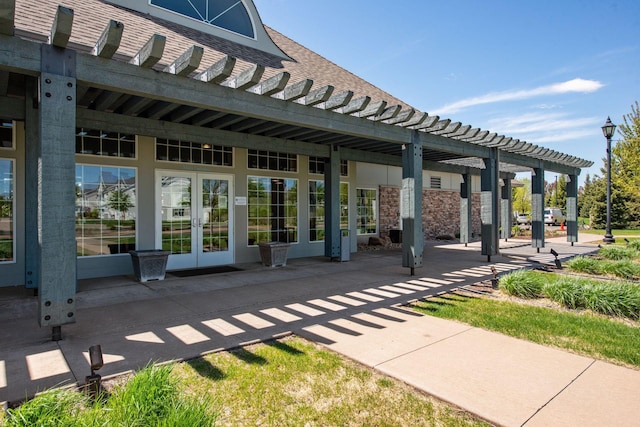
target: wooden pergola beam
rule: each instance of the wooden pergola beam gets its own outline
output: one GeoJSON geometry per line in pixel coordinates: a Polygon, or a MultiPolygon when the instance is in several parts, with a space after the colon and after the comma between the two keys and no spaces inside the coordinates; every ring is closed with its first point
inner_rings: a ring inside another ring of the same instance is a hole
{"type": "Polygon", "coordinates": [[[233,71],[236,63],[236,58],[227,56],[218,61],[208,68],[193,78],[200,81],[207,82],[217,84],[223,81],[229,77],[233,71]]]}
{"type": "Polygon", "coordinates": [[[253,87],[247,91],[253,93],[260,95],[266,96],[270,96],[274,94],[282,91],[286,86],[290,78],[290,73],[286,72],[282,72],[270,78],[269,78],[253,87]]]}
{"type": "Polygon", "coordinates": [[[255,85],[259,82],[264,72],[265,68],[263,65],[254,64],[253,65],[236,76],[237,77],[232,78],[224,83],[223,86],[226,86],[235,89],[243,90],[255,85]]]}
{"type": "Polygon", "coordinates": [[[308,106],[313,106],[324,102],[328,100],[333,92],[335,87],[328,85],[312,91],[311,91],[305,96],[295,102],[308,106]]]}
{"type": "Polygon", "coordinates": [[[71,34],[73,23],[74,13],[73,9],[58,5],[48,42],[55,47],[66,48],[71,34]]]}
{"type": "Polygon", "coordinates": [[[195,45],[189,48],[181,55],[164,69],[165,72],[181,76],[186,76],[199,67],[204,51],[202,47],[195,45]]]}
{"type": "Polygon", "coordinates": [[[365,118],[379,115],[383,111],[387,104],[387,101],[380,101],[373,104],[369,104],[365,109],[355,115],[361,118],[365,118]]]}
{"type": "Polygon", "coordinates": [[[119,47],[121,42],[124,26],[122,23],[114,20],[110,20],[107,26],[99,38],[92,51],[93,55],[107,59],[111,59],[119,47]]]}
{"type": "Polygon", "coordinates": [[[380,114],[372,118],[372,120],[377,121],[383,122],[383,121],[391,119],[397,116],[401,110],[402,106],[398,105],[388,107],[383,110],[380,114]]]}
{"type": "Polygon", "coordinates": [[[399,112],[395,117],[385,120],[384,123],[392,125],[404,123],[408,121],[414,116],[416,112],[415,109],[411,108],[410,109],[404,110],[399,112]]]}
{"type": "Polygon", "coordinates": [[[339,93],[330,97],[328,100],[317,105],[317,107],[327,110],[335,110],[342,107],[348,105],[354,95],[353,91],[348,90],[339,93]]]}
{"type": "Polygon", "coordinates": [[[336,110],[338,112],[342,114],[351,114],[359,112],[365,109],[372,99],[368,96],[364,96],[351,101],[343,107],[336,110]]]}
{"type": "Polygon", "coordinates": [[[151,68],[162,58],[166,42],[166,37],[155,33],[130,61],[131,64],[144,68],[151,68]]]}
{"type": "Polygon", "coordinates": [[[313,80],[309,79],[306,79],[289,86],[288,86],[282,91],[274,95],[274,98],[279,99],[286,101],[294,101],[307,95],[313,85],[313,80]]]}

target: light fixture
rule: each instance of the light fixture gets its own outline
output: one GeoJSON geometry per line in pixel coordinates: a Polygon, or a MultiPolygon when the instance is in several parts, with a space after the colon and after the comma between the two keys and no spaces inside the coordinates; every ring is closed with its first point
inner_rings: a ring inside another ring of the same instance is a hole
{"type": "Polygon", "coordinates": [[[211,149],[211,145],[212,144],[206,143],[202,145],[202,148],[207,149],[211,149]]]}
{"type": "Polygon", "coordinates": [[[606,230],[603,242],[607,244],[616,243],[611,232],[611,139],[614,134],[616,127],[611,121],[609,116],[602,128],[603,134],[607,141],[607,185],[606,204],[607,202],[606,211],[606,230]]]}
{"type": "Polygon", "coordinates": [[[85,377],[85,385],[87,393],[94,399],[98,396],[101,390],[101,375],[94,373],[103,367],[103,357],[101,347],[100,345],[94,345],[89,348],[89,355],[90,363],[91,375],[85,377]]]}
{"type": "Polygon", "coordinates": [[[560,270],[562,269],[562,265],[560,260],[558,259],[558,255],[559,255],[552,247],[550,251],[550,252],[555,258],[555,264],[556,268],[560,270]]]}

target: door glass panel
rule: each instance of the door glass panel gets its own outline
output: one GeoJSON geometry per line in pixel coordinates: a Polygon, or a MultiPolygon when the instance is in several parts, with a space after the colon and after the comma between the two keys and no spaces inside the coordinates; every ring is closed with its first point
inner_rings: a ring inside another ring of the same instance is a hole
{"type": "Polygon", "coordinates": [[[170,251],[173,254],[184,254],[191,253],[192,226],[191,213],[192,201],[191,197],[192,179],[188,177],[170,176],[162,176],[162,188],[161,192],[162,214],[162,249],[170,251]]]}
{"type": "Polygon", "coordinates": [[[227,180],[213,179],[202,179],[202,219],[203,223],[202,252],[229,251],[229,220],[228,216],[229,212],[229,184],[227,180]]]}

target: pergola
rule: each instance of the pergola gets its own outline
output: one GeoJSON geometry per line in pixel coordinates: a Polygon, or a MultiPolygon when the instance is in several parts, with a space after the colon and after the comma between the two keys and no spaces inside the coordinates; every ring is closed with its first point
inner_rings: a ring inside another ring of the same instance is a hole
{"type": "Polygon", "coordinates": [[[326,212],[325,256],[334,258],[340,255],[339,205],[340,160],[347,160],[402,167],[403,265],[412,271],[423,263],[422,196],[422,175],[423,169],[461,174],[461,242],[469,242],[471,226],[471,175],[481,175],[482,255],[497,255],[500,226],[506,234],[510,228],[510,181],[518,171],[533,171],[533,247],[544,247],[544,170],[568,174],[567,201],[568,242],[577,242],[577,178],[581,168],[591,166],[592,162],[522,141],[383,101],[374,102],[367,96],[355,98],[352,90],[335,93],[333,85],[315,88],[312,79],[290,82],[287,71],[263,80],[264,66],[255,64],[246,69],[234,71],[235,59],[228,56],[198,74],[204,48],[193,45],[166,67],[159,67],[166,39],[156,34],[131,58],[116,57],[125,24],[112,20],[92,48],[68,46],[74,18],[73,10],[59,6],[48,40],[31,40],[14,35],[15,0],[0,0],[0,116],[26,122],[26,214],[27,276],[40,286],[40,325],[57,327],[75,320],[76,247],[74,223],[75,128],[116,128],[122,132],[166,138],[179,137],[205,143],[216,137],[229,146],[294,153],[325,158],[326,212]],[[503,177],[505,184],[500,194],[499,179],[503,177]]]}

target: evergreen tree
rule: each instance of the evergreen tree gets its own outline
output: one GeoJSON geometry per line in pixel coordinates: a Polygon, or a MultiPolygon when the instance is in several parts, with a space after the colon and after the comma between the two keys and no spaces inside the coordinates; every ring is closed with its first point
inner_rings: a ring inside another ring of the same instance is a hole
{"type": "Polygon", "coordinates": [[[612,146],[611,155],[612,181],[615,185],[625,196],[628,216],[631,226],[640,226],[640,108],[637,101],[631,106],[632,112],[624,116],[623,121],[618,127],[618,132],[623,139],[612,146]]]}

